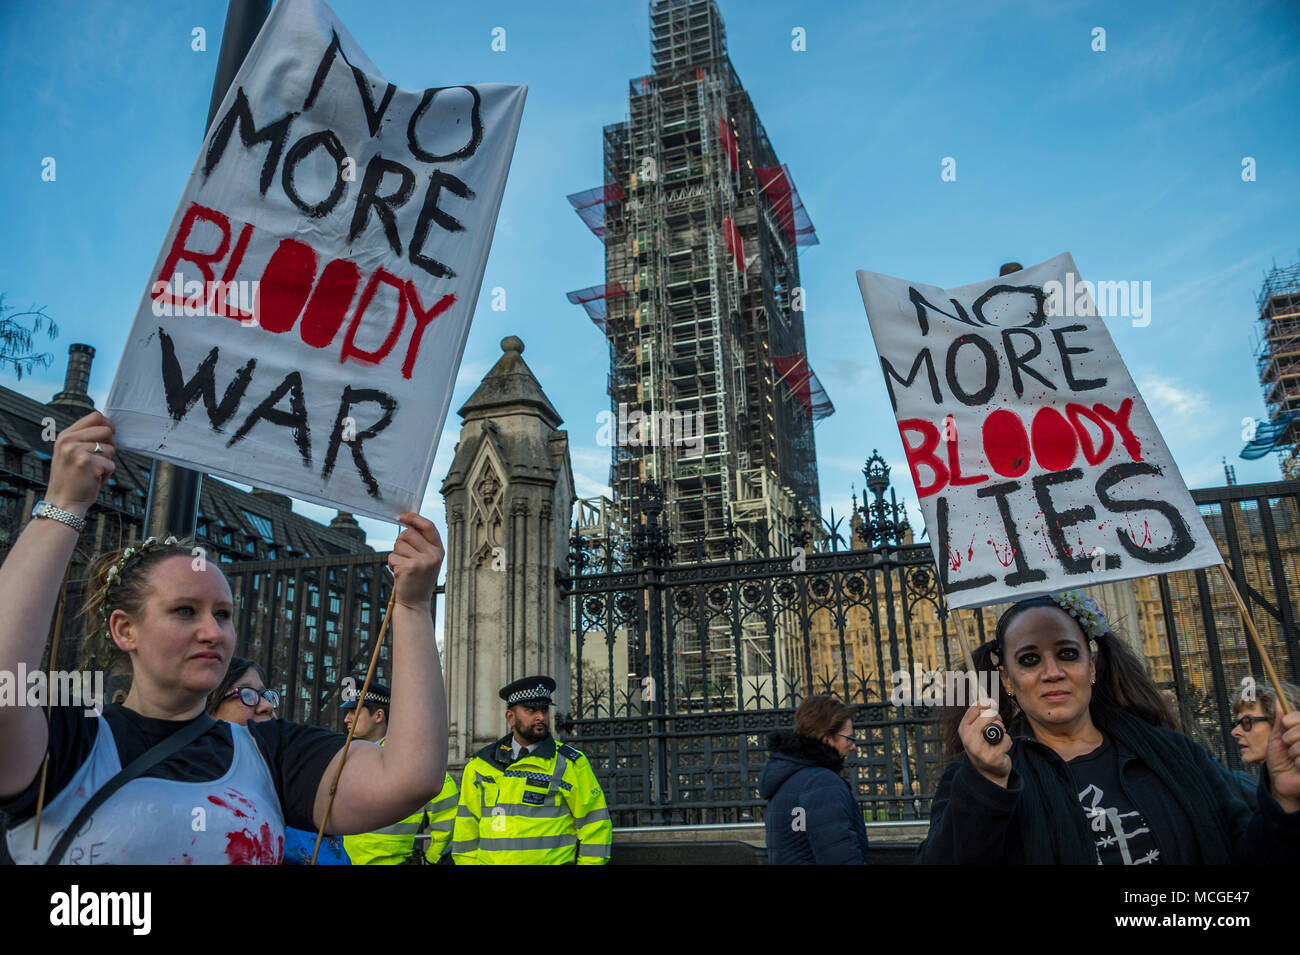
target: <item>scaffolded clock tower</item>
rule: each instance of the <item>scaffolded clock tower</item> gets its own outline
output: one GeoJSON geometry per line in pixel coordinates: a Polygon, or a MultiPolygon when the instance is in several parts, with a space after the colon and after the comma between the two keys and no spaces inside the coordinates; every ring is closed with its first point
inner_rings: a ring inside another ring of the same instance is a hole
{"type": "Polygon", "coordinates": [[[781,551],[800,509],[819,514],[813,423],[834,410],[809,366],[797,251],[818,241],[787,168],[781,164],[727,55],[724,24],[714,0],[655,0],[650,5],[652,73],[630,81],[628,119],[604,128],[604,184],[568,198],[605,247],[605,282],[570,294],[610,341],[611,367],[607,388],[614,420],[610,482],[622,519],[637,524],[641,483],[655,481],[665,492],[665,509],[675,540],[702,542],[707,553],[719,557],[737,535],[745,551],[759,546],[755,528],[764,526],[768,545],[781,551]]]}

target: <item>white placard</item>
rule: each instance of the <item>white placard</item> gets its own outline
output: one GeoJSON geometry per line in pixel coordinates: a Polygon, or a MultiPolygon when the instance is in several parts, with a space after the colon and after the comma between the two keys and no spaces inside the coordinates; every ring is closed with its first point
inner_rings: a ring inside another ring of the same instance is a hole
{"type": "Polygon", "coordinates": [[[1167,447],[1096,309],[1092,287],[1080,279],[1068,252],[1040,265],[994,279],[948,290],[863,271],[856,274],[949,606],[968,607],[1146,575],[1211,566],[1223,562],[1167,447]]]}
{"type": "Polygon", "coordinates": [[[385,82],[329,7],[318,0],[279,0],[265,23],[213,121],[148,281],[106,407],[120,447],[317,503],[389,521],[421,504],[473,315],[519,126],[526,87],[496,84],[403,90],[385,82]]]}

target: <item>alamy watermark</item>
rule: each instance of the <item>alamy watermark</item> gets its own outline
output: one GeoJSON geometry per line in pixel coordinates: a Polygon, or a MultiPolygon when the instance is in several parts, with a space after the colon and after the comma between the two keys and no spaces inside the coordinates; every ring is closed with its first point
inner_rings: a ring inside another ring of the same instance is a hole
{"type": "Polygon", "coordinates": [[[596,439],[598,446],[607,447],[612,445],[639,447],[648,445],[677,446],[685,448],[691,456],[702,454],[704,447],[704,411],[664,411],[645,413],[639,408],[629,408],[626,403],[619,403],[616,419],[613,411],[603,411],[597,414],[598,431],[596,439]]]}
{"type": "Polygon", "coordinates": [[[102,709],[104,698],[104,671],[68,671],[56,670],[51,673],[41,669],[28,671],[25,662],[20,662],[16,671],[0,670],[0,706],[21,706],[42,707],[49,705],[64,707],[83,707],[86,716],[102,709]]]}
{"type": "Polygon", "coordinates": [[[73,884],[67,892],[54,892],[50,898],[51,908],[49,919],[51,926],[115,926],[130,927],[134,935],[148,935],[151,930],[151,891],[81,891],[78,884],[73,884]]]}
{"type": "Polygon", "coordinates": [[[990,701],[989,709],[996,713],[999,699],[1000,681],[996,673],[985,671],[973,672],[962,670],[936,670],[911,672],[899,670],[893,673],[891,679],[893,686],[889,702],[894,705],[969,707],[983,700],[990,701]]]}
{"type": "Polygon", "coordinates": [[[151,288],[152,310],[155,317],[223,317],[235,319],[247,326],[259,326],[260,302],[260,280],[217,281],[201,282],[197,280],[185,281],[178,271],[170,282],[156,281],[151,288]]]}
{"type": "Polygon", "coordinates": [[[1067,272],[1064,283],[1051,279],[1043,284],[1045,314],[1050,317],[1097,317],[1110,318],[1121,317],[1132,318],[1132,327],[1147,327],[1151,320],[1151,281],[1077,281],[1074,272],[1067,272]]]}

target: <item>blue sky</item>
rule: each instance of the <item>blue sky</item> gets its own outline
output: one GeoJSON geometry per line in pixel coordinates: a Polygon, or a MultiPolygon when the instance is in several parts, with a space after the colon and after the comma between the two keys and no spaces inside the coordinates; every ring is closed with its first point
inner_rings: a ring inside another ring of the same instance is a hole
{"type": "MultiPolygon", "coordinates": [[[[1007,259],[1030,265],[1069,250],[1085,279],[1151,281],[1154,299],[1148,327],[1112,320],[1111,332],[1190,486],[1222,485],[1225,455],[1242,483],[1279,479],[1276,458],[1240,461],[1242,418],[1265,413],[1254,370],[1255,300],[1265,268],[1300,257],[1300,41],[1300,10],[1295,3],[823,3],[813,7],[762,0],[721,0],[731,57],[781,158],[788,164],[821,241],[801,256],[810,360],[838,411],[816,429],[823,508],[843,514],[864,461],[877,447],[893,466],[899,495],[915,502],[853,273],[864,268],[949,288],[991,277],[1007,259]],[[956,182],[941,181],[942,158],[956,159],[956,182]],[[1256,181],[1242,181],[1243,157],[1255,159],[1256,181]],[[805,30],[806,51],[790,48],[793,28],[805,30]],[[1105,29],[1106,51],[1092,51],[1094,27],[1105,29]]],[[[61,327],[50,368],[18,383],[5,371],[0,382],[47,401],[61,386],[68,344],[87,341],[97,349],[90,393],[102,406],[134,312],[201,141],[225,12],[224,2],[22,4],[0,0],[0,182],[0,288],[10,305],[42,304],[61,327]],[[206,29],[207,52],[190,49],[194,27],[206,29]],[[57,180],[41,181],[43,158],[56,158],[57,180]]],[[[457,409],[500,354],[500,338],[519,334],[527,361],[566,422],[580,496],[604,492],[610,454],[596,443],[609,355],[603,337],[564,293],[603,280],[603,248],[572,212],[564,196],[601,183],[601,126],[624,118],[628,80],[649,71],[648,12],[644,1],[480,4],[339,0],[332,6],[388,80],[407,88],[494,81],[529,84],[529,97],[483,287],[507,289],[504,313],[481,296],[451,407],[457,409]],[[506,52],[490,49],[496,26],[506,28],[506,52]]],[[[441,482],[461,423],[453,413],[440,445],[423,511],[442,525],[441,482]]],[[[392,542],[391,526],[363,521],[376,547],[392,542]]]]}

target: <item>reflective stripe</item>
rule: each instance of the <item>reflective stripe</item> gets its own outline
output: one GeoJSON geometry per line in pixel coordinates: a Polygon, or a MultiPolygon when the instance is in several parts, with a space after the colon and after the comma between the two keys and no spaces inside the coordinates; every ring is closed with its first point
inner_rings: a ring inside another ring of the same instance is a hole
{"type": "Polygon", "coordinates": [[[567,766],[567,760],[565,756],[557,751],[557,757],[555,766],[549,782],[548,791],[548,795],[552,795],[559,787],[559,783],[567,766]]]}
{"type": "Polygon", "coordinates": [[[462,854],[475,852],[478,847],[477,839],[469,841],[453,841],[451,845],[453,853],[462,854]]]}
{"type": "Polygon", "coordinates": [[[424,811],[434,814],[449,810],[458,804],[459,799],[458,795],[453,795],[436,802],[431,802],[424,811]]]}
{"type": "Polygon", "coordinates": [[[430,824],[431,831],[446,832],[450,832],[454,831],[455,819],[448,819],[434,822],[430,824]]]}
{"type": "Polygon", "coordinates": [[[611,816],[607,808],[593,810],[583,817],[579,819],[575,818],[574,822],[576,827],[580,828],[590,823],[610,820],[611,816]]]}
{"type": "Polygon", "coordinates": [[[489,808],[488,812],[482,817],[476,816],[470,808],[464,805],[457,806],[457,818],[489,819],[493,817],[512,816],[522,816],[538,818],[562,818],[570,815],[568,808],[557,804],[546,805],[516,804],[502,803],[489,808]]]}
{"type": "Polygon", "coordinates": [[[579,846],[578,856],[588,856],[609,857],[611,853],[611,846],[608,844],[598,844],[584,843],[579,846]]]}
{"type": "Polygon", "coordinates": [[[576,836],[572,834],[565,835],[519,838],[500,838],[496,839],[486,838],[481,839],[478,847],[480,851],[518,851],[572,848],[576,843],[576,836]]]}
{"type": "Polygon", "coordinates": [[[564,818],[570,815],[567,806],[553,805],[503,804],[493,808],[493,816],[520,816],[538,818],[564,818]]]}
{"type": "Polygon", "coordinates": [[[371,834],[378,835],[412,835],[418,833],[420,828],[421,823],[414,823],[400,822],[391,826],[376,830],[371,834]]]}

